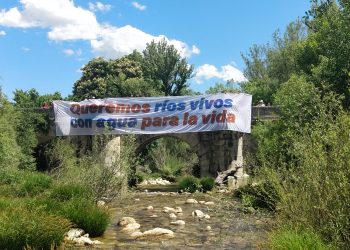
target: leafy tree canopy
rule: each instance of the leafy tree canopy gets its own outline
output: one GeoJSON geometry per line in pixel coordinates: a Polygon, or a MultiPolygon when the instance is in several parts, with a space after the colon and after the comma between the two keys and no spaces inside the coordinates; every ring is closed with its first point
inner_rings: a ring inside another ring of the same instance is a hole
{"type": "Polygon", "coordinates": [[[189,93],[187,81],[191,76],[193,71],[193,67],[188,65],[186,59],[182,58],[173,45],[169,45],[163,40],[158,43],[152,42],[148,44],[142,54],[136,51],[118,59],[108,60],[101,58],[95,58],[82,68],[82,76],[79,80],[75,82],[73,89],[73,99],[79,100],[83,99],[92,98],[142,96],[169,95],[179,95],[189,93]]]}

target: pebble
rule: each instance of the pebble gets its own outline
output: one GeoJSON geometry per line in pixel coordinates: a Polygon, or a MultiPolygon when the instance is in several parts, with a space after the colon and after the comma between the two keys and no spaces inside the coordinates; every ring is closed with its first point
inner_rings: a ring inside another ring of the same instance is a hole
{"type": "Polygon", "coordinates": [[[154,209],[153,206],[149,206],[148,205],[147,210],[153,210],[154,209]]]}
{"type": "Polygon", "coordinates": [[[136,220],[134,218],[130,217],[123,217],[118,223],[118,225],[123,227],[127,225],[132,223],[136,223],[136,220]]]}
{"type": "Polygon", "coordinates": [[[211,229],[211,226],[207,226],[206,229],[208,231],[212,230],[211,229]]]}
{"type": "Polygon", "coordinates": [[[209,202],[206,202],[203,204],[208,205],[214,205],[215,203],[211,201],[207,201],[209,202]]]}
{"type": "Polygon", "coordinates": [[[181,207],[175,207],[174,212],[177,213],[182,213],[183,211],[181,207]]]}
{"type": "Polygon", "coordinates": [[[181,220],[176,220],[178,221],[174,221],[170,222],[170,224],[177,225],[185,225],[185,221],[181,220]]]}
{"type": "Polygon", "coordinates": [[[174,208],[168,207],[163,207],[163,212],[168,213],[175,213],[176,212],[174,208]]]}
{"type": "Polygon", "coordinates": [[[197,200],[190,198],[191,199],[187,199],[185,203],[186,204],[197,204],[198,203],[197,200]]]}
{"type": "Polygon", "coordinates": [[[122,231],[128,232],[132,232],[135,231],[140,228],[140,224],[138,223],[131,223],[129,224],[128,224],[124,227],[123,227],[122,231]]]}
{"type": "Polygon", "coordinates": [[[205,214],[201,211],[200,210],[196,210],[192,212],[192,216],[200,218],[203,218],[205,214]]]}
{"type": "Polygon", "coordinates": [[[178,217],[173,213],[172,213],[168,216],[172,219],[176,219],[178,217]]]}

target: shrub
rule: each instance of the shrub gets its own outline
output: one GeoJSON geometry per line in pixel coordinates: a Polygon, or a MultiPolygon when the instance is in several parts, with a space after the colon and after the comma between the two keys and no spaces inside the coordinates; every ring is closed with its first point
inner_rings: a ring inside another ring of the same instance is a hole
{"type": "Polygon", "coordinates": [[[52,190],[51,191],[50,197],[56,200],[60,201],[64,201],[69,200],[73,198],[83,198],[88,196],[88,192],[85,188],[80,185],[76,184],[59,184],[55,186],[54,186],[52,190]]]}
{"type": "Polygon", "coordinates": [[[46,213],[55,214],[57,214],[60,209],[62,206],[62,202],[46,197],[37,197],[31,198],[33,197],[29,197],[25,199],[22,198],[21,200],[23,200],[25,207],[29,210],[38,210],[42,211],[46,213]]]}
{"type": "Polygon", "coordinates": [[[335,249],[330,246],[323,243],[320,236],[313,232],[309,230],[299,230],[287,228],[283,228],[272,232],[269,237],[266,248],[273,250],[307,250],[311,249],[316,250],[326,250],[335,249]]]}
{"type": "Polygon", "coordinates": [[[74,198],[68,202],[62,207],[61,214],[72,222],[78,227],[83,229],[84,231],[88,233],[93,237],[102,235],[106,229],[110,221],[110,215],[106,209],[99,207],[93,202],[89,200],[85,199],[80,199],[74,198]]]}
{"type": "Polygon", "coordinates": [[[179,188],[182,190],[193,193],[194,192],[201,189],[201,185],[199,179],[193,176],[186,176],[182,178],[181,178],[179,182],[179,188]]]}
{"type": "Polygon", "coordinates": [[[215,185],[215,179],[211,177],[204,177],[200,179],[200,184],[203,191],[204,192],[209,191],[213,189],[215,185]]]}
{"type": "Polygon", "coordinates": [[[50,187],[52,183],[52,181],[51,177],[45,174],[36,172],[20,172],[21,174],[21,179],[18,181],[20,182],[16,188],[17,192],[18,195],[23,196],[30,195],[28,196],[33,196],[38,194],[42,192],[50,187]]]}
{"type": "Polygon", "coordinates": [[[12,207],[13,208],[7,209],[0,214],[0,249],[23,249],[26,247],[36,249],[49,249],[53,246],[58,246],[64,240],[64,235],[69,229],[71,225],[69,221],[59,216],[49,215],[36,210],[32,211],[20,207],[16,208],[12,207]]]}
{"type": "Polygon", "coordinates": [[[19,179],[19,175],[18,170],[7,169],[3,169],[1,170],[0,171],[0,184],[11,184],[17,182],[19,179]]]}
{"type": "Polygon", "coordinates": [[[250,206],[256,208],[265,208],[273,211],[276,210],[277,206],[281,199],[281,193],[278,186],[277,186],[272,182],[268,180],[255,185],[248,185],[240,188],[236,191],[236,195],[241,199],[243,206],[250,206]]]}

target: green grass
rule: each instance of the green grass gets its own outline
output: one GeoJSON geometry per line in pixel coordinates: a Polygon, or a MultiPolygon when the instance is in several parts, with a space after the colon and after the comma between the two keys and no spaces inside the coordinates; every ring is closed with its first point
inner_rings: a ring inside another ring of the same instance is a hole
{"type": "Polygon", "coordinates": [[[58,184],[52,187],[51,191],[50,198],[54,199],[58,201],[64,201],[69,200],[73,198],[86,198],[90,195],[88,195],[88,191],[83,186],[76,184],[58,184]]]}
{"type": "Polygon", "coordinates": [[[205,192],[210,191],[214,188],[215,184],[215,179],[211,177],[204,177],[200,179],[200,183],[202,191],[205,192]]]}
{"type": "Polygon", "coordinates": [[[180,190],[182,190],[193,193],[201,189],[201,187],[200,180],[197,178],[193,176],[187,176],[180,178],[179,182],[179,186],[180,190]]]}
{"type": "Polygon", "coordinates": [[[10,209],[0,212],[0,249],[24,249],[25,247],[29,247],[33,249],[49,249],[53,246],[58,246],[63,241],[64,233],[68,231],[72,224],[66,219],[62,217],[47,214],[39,210],[31,210],[21,207],[14,206],[10,209]]]}
{"type": "Polygon", "coordinates": [[[296,229],[292,229],[285,227],[287,228],[282,228],[272,232],[265,247],[270,250],[325,250],[336,249],[322,242],[321,237],[315,233],[309,230],[296,229]]]}
{"type": "Polygon", "coordinates": [[[84,231],[88,233],[93,237],[102,235],[106,229],[110,221],[110,215],[106,209],[99,207],[91,201],[86,199],[77,198],[73,198],[73,199],[65,203],[60,213],[67,218],[72,222],[78,227],[83,229],[84,231]]]}
{"type": "Polygon", "coordinates": [[[34,172],[23,172],[16,189],[17,194],[20,196],[33,196],[38,195],[38,194],[43,192],[51,187],[52,181],[51,177],[46,174],[42,173],[34,172]]]}

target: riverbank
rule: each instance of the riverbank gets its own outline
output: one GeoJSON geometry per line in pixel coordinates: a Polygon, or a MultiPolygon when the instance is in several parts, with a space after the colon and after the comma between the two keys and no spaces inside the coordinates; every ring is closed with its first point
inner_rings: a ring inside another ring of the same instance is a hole
{"type": "Polygon", "coordinates": [[[189,193],[181,194],[169,191],[171,187],[166,191],[161,191],[165,187],[155,187],[151,190],[137,190],[130,192],[122,198],[112,204],[111,210],[113,214],[112,222],[102,237],[96,238],[105,244],[95,247],[101,249],[219,249],[258,249],[261,244],[267,237],[267,230],[271,227],[272,216],[255,211],[250,211],[253,213],[244,213],[240,201],[232,198],[232,194],[215,192],[206,194],[201,193],[187,194],[189,193]],[[135,238],[131,233],[124,230],[118,225],[118,221],[124,217],[132,217],[141,227],[136,230],[142,232],[156,228],[162,228],[170,230],[175,233],[172,238],[135,238]],[[172,208],[181,207],[182,213],[175,213],[176,218],[172,217],[171,212],[164,212],[165,207],[172,208]],[[199,210],[211,218],[202,219],[192,215],[195,210],[199,210]],[[172,224],[171,223],[179,220],[184,221],[186,225],[172,224]],[[186,204],[187,199],[195,199],[198,203],[186,204]],[[210,202],[205,204],[199,204],[204,202],[210,202]]]}

